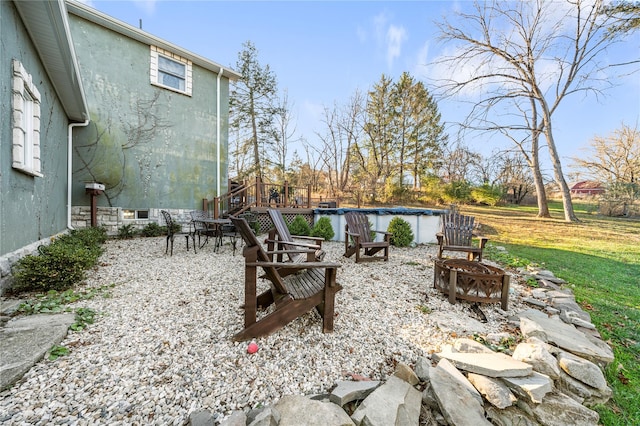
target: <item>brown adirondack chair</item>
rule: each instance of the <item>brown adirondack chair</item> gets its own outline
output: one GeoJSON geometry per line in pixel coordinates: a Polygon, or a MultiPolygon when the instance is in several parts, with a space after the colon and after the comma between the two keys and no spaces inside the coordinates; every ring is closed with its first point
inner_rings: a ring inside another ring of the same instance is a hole
{"type": "Polygon", "coordinates": [[[438,258],[442,258],[442,254],[444,250],[466,252],[468,260],[472,261],[476,258],[482,262],[482,254],[488,239],[487,237],[477,236],[474,232],[474,224],[475,218],[472,216],[468,216],[457,213],[450,213],[442,216],[442,231],[436,234],[437,240],[439,245],[438,258]],[[474,236],[478,238],[478,244],[474,245],[473,240],[474,236]]]}
{"type": "Polygon", "coordinates": [[[364,213],[350,211],[345,214],[345,251],[344,256],[349,257],[355,254],[355,259],[356,263],[367,261],[381,260],[388,261],[391,234],[384,231],[371,231],[368,218],[364,213]],[[376,233],[383,235],[383,241],[375,241],[374,237],[376,233]],[[383,255],[375,255],[381,251],[383,255]]]}
{"type": "MultiPolygon", "coordinates": [[[[296,253],[295,250],[300,248],[314,250],[315,260],[322,261],[326,253],[321,249],[322,242],[325,238],[317,237],[291,235],[281,211],[277,209],[267,209],[274,227],[269,231],[269,235],[266,241],[268,251],[278,250],[286,253],[290,262],[306,262],[308,257],[306,253],[296,253]]],[[[279,262],[283,261],[282,252],[276,257],[279,262]]]]}
{"type": "MultiPolygon", "coordinates": [[[[230,219],[244,240],[243,254],[245,258],[245,280],[244,329],[234,336],[234,340],[241,341],[268,335],[278,330],[296,318],[316,308],[323,319],[323,332],[333,332],[333,326],[335,295],[343,287],[336,283],[338,263],[320,262],[313,261],[300,263],[286,262],[274,262],[270,256],[278,253],[265,252],[244,218],[231,216],[230,219]],[[263,278],[269,281],[271,288],[258,295],[257,291],[258,267],[264,271],[263,278]],[[259,319],[256,311],[265,309],[275,303],[275,310],[259,319]],[[295,271],[298,273],[284,274],[283,271],[295,271]]],[[[304,250],[312,255],[314,250],[304,250]]]]}

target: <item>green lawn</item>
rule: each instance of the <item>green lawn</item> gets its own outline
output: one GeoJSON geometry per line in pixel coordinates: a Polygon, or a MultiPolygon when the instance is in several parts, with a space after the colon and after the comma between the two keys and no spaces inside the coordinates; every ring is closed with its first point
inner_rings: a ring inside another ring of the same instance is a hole
{"type": "Polygon", "coordinates": [[[553,219],[541,219],[536,217],[538,207],[460,207],[463,213],[474,215],[482,226],[482,233],[490,238],[490,244],[504,246],[511,256],[523,258],[549,269],[570,284],[577,300],[591,316],[602,337],[610,344],[614,351],[615,359],[608,367],[605,373],[609,384],[614,392],[612,400],[608,404],[594,408],[600,413],[602,425],[640,425],[640,305],[640,219],[612,218],[597,215],[592,205],[576,203],[574,207],[581,223],[564,223],[561,203],[551,202],[550,208],[553,219]]]}

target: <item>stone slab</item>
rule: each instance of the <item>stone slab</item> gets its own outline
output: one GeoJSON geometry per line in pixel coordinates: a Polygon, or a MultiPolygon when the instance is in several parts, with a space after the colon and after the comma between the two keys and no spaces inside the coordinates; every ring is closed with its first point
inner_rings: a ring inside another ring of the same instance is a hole
{"type": "Polygon", "coordinates": [[[442,413],[449,425],[470,425],[479,426],[492,424],[485,419],[483,406],[475,399],[461,383],[453,379],[449,373],[442,368],[437,367],[429,369],[430,383],[435,397],[442,413]]]}
{"type": "Polygon", "coordinates": [[[75,321],[75,314],[39,314],[19,318],[9,321],[0,331],[0,391],[9,388],[18,380],[55,345],[60,343],[66,336],[69,328],[75,321]]]}
{"type": "Polygon", "coordinates": [[[603,350],[594,344],[582,333],[573,326],[565,323],[558,318],[549,318],[546,314],[536,310],[530,309],[518,314],[521,319],[524,318],[536,324],[540,329],[544,330],[547,342],[554,344],[574,354],[591,360],[595,359],[605,362],[611,362],[613,359],[608,352],[603,350]]]}
{"type": "Polygon", "coordinates": [[[533,370],[531,365],[514,359],[506,355],[499,353],[468,353],[443,352],[433,354],[432,358],[437,361],[441,359],[447,359],[457,368],[466,371],[491,377],[517,377],[530,375],[533,370]]]}

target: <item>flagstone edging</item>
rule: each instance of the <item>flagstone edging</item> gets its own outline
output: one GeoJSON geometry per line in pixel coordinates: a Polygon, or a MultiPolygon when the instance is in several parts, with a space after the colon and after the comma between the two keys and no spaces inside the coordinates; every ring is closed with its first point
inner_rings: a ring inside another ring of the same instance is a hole
{"type": "MultiPolygon", "coordinates": [[[[257,425],[381,425],[470,424],[571,425],[598,425],[599,415],[590,408],[607,401],[613,395],[603,373],[605,366],[614,360],[613,353],[591,322],[590,316],[576,302],[572,292],[564,286],[565,282],[546,269],[519,270],[527,278],[535,278],[538,285],[524,301],[533,307],[509,319],[520,331],[522,340],[509,355],[493,351],[477,341],[467,338],[458,339],[440,352],[418,359],[413,367],[399,363],[394,374],[383,381],[340,381],[328,395],[304,396],[285,396],[271,406],[247,412],[236,411],[219,424],[224,426],[257,425]]],[[[213,425],[214,421],[212,414],[205,410],[192,413],[189,423],[194,426],[213,425]]]]}

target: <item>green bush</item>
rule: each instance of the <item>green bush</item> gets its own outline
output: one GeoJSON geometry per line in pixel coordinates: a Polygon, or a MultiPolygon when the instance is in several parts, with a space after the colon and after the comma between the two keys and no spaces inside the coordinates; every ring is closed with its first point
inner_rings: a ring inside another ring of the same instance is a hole
{"type": "Polygon", "coordinates": [[[466,181],[455,181],[444,185],[443,191],[443,200],[448,203],[466,203],[471,201],[471,188],[470,184],[466,181]]]}
{"type": "Polygon", "coordinates": [[[136,228],[135,228],[133,224],[126,224],[128,225],[124,225],[118,229],[118,238],[123,239],[130,239],[134,237],[138,232],[136,228]]]}
{"type": "Polygon", "coordinates": [[[420,192],[419,201],[420,201],[426,204],[434,203],[436,204],[440,204],[444,203],[444,187],[441,180],[438,176],[431,175],[421,179],[421,188],[420,192]]]}
{"type": "Polygon", "coordinates": [[[166,227],[161,226],[155,222],[149,222],[141,231],[141,235],[145,237],[156,237],[164,235],[167,233],[166,227]]]}
{"type": "Polygon", "coordinates": [[[476,187],[472,189],[470,195],[473,200],[478,203],[487,205],[494,206],[500,201],[503,195],[503,192],[499,186],[495,186],[487,184],[483,184],[482,186],[476,187]]]}
{"type": "Polygon", "coordinates": [[[84,280],[86,270],[94,266],[103,251],[101,245],[106,239],[106,232],[99,228],[88,228],[80,230],[75,230],[66,235],[52,241],[49,246],[39,246],[39,255],[30,255],[23,258],[16,263],[13,270],[14,281],[11,290],[16,293],[31,291],[41,291],[45,292],[50,290],[63,291],[84,280]]]}
{"type": "Polygon", "coordinates": [[[390,241],[393,246],[400,247],[406,247],[410,245],[413,241],[414,237],[410,224],[405,220],[399,217],[394,217],[390,222],[387,231],[392,234],[390,241]]]}
{"type": "Polygon", "coordinates": [[[331,221],[328,217],[325,216],[318,219],[318,220],[314,225],[311,231],[311,236],[316,237],[321,237],[326,240],[330,240],[334,237],[335,233],[332,226],[331,221]]]}
{"type": "Polygon", "coordinates": [[[305,236],[309,236],[311,232],[311,228],[308,222],[301,215],[297,215],[294,219],[291,224],[288,225],[289,232],[293,235],[305,236]]]}
{"type": "Polygon", "coordinates": [[[107,232],[105,227],[89,227],[91,228],[86,228],[74,230],[70,231],[70,233],[60,238],[67,238],[76,239],[82,242],[87,245],[92,245],[99,246],[105,243],[108,237],[107,232]]]}

